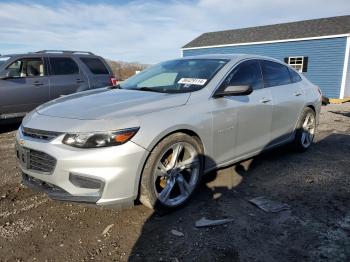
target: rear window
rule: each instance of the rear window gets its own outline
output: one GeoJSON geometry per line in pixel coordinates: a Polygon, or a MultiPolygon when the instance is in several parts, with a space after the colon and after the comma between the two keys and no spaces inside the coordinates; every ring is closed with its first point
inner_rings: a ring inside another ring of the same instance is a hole
{"type": "Polygon", "coordinates": [[[302,80],[299,74],[294,71],[295,70],[289,69],[290,73],[291,81],[294,83],[298,82],[302,80]]]}
{"type": "Polygon", "coordinates": [[[109,72],[104,63],[98,58],[80,58],[82,62],[86,65],[93,74],[109,74],[109,72]]]}
{"type": "Polygon", "coordinates": [[[291,82],[289,71],[289,69],[285,66],[281,64],[275,62],[263,60],[261,63],[265,87],[270,87],[282,85],[290,84],[291,82]]]}
{"type": "Polygon", "coordinates": [[[79,69],[75,61],[74,62],[71,58],[57,57],[52,57],[51,59],[50,57],[51,73],[53,75],[70,75],[79,74],[79,69]]]}

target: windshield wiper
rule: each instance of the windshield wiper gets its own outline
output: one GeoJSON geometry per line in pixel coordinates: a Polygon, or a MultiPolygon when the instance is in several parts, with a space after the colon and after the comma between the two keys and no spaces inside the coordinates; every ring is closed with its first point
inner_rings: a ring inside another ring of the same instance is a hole
{"type": "Polygon", "coordinates": [[[117,84],[117,85],[107,87],[110,89],[121,89],[123,88],[119,85],[121,84],[117,84]]]}
{"type": "Polygon", "coordinates": [[[154,92],[158,92],[163,93],[163,91],[155,89],[148,87],[140,87],[136,89],[132,89],[134,90],[147,91],[154,92]]]}

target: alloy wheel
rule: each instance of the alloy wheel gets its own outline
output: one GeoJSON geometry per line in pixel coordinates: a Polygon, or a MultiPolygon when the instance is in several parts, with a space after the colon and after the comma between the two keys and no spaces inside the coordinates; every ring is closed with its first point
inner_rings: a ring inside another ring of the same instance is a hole
{"type": "Polygon", "coordinates": [[[304,148],[308,148],[311,144],[313,140],[316,126],[316,122],[314,114],[310,113],[307,113],[304,119],[302,127],[301,143],[304,148]]]}
{"type": "Polygon", "coordinates": [[[177,142],[164,150],[157,163],[154,173],[154,185],[157,198],[164,206],[173,207],[180,205],[188,199],[194,190],[199,179],[200,167],[200,163],[198,153],[192,144],[185,142],[177,142]]]}

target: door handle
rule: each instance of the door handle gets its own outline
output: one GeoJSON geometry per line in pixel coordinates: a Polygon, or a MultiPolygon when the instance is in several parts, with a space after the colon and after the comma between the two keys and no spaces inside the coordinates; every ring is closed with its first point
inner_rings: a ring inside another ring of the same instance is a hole
{"type": "Polygon", "coordinates": [[[299,96],[303,94],[299,92],[295,92],[294,95],[295,96],[299,96]]]}
{"type": "Polygon", "coordinates": [[[77,83],[81,83],[85,82],[85,81],[81,79],[77,79],[76,81],[77,83]]]}
{"type": "Polygon", "coordinates": [[[45,85],[41,82],[37,81],[36,81],[31,84],[37,87],[45,85]]]}
{"type": "Polygon", "coordinates": [[[262,98],[260,101],[260,103],[267,103],[271,101],[271,99],[267,98],[262,98]]]}

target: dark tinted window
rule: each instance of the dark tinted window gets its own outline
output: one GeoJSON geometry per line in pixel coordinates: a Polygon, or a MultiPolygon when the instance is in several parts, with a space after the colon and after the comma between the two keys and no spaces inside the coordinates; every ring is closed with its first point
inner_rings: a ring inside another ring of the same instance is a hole
{"type": "Polygon", "coordinates": [[[298,82],[302,80],[299,74],[297,73],[293,70],[289,69],[290,73],[291,81],[294,83],[298,82]]]}
{"type": "Polygon", "coordinates": [[[79,69],[76,63],[71,58],[57,57],[52,57],[54,58],[50,58],[51,71],[52,75],[68,75],[79,74],[79,69]]]}
{"type": "Polygon", "coordinates": [[[96,58],[80,58],[83,62],[89,69],[93,74],[109,74],[109,72],[105,65],[104,64],[100,59],[96,58]]]}
{"type": "Polygon", "coordinates": [[[264,79],[265,87],[269,87],[281,85],[290,84],[291,82],[289,71],[289,69],[285,66],[276,62],[268,61],[262,60],[264,61],[261,61],[262,70],[264,79]]]}
{"type": "Polygon", "coordinates": [[[259,89],[263,87],[262,76],[259,64],[257,60],[251,60],[243,62],[233,69],[233,70],[230,74],[225,81],[225,85],[247,85],[251,86],[254,90],[259,89]]]}

